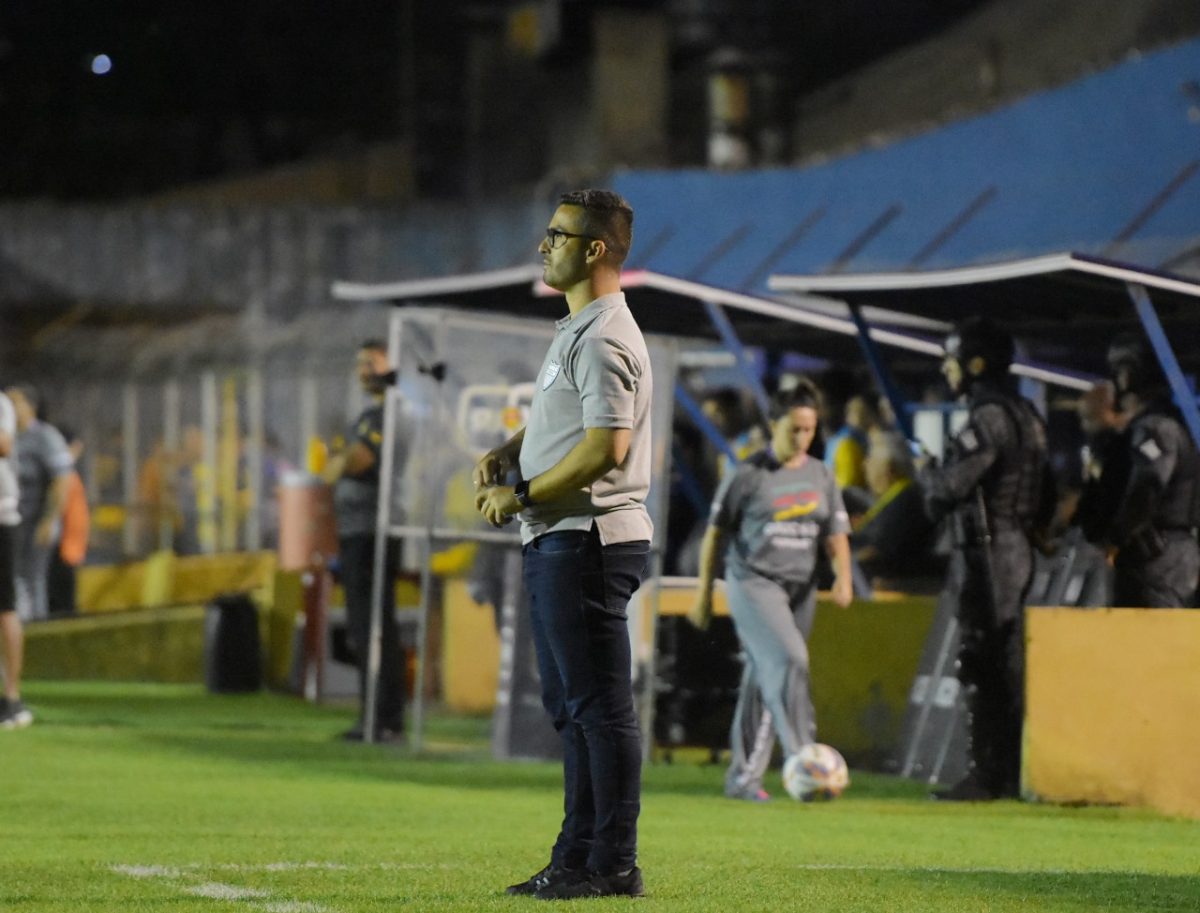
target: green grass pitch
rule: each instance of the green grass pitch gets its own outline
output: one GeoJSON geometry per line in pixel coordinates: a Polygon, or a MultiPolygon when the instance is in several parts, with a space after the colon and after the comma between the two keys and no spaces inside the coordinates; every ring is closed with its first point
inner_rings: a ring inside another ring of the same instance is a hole
{"type": "MultiPolygon", "coordinates": [[[[34,682],[25,691],[39,718],[29,730],[0,733],[0,912],[350,913],[545,909],[543,901],[503,896],[502,887],[541,868],[560,819],[559,771],[553,763],[493,763],[486,752],[487,721],[436,716],[429,724],[427,749],[419,758],[396,748],[342,744],[334,737],[348,722],[348,711],[309,705],[282,695],[212,696],[197,687],[34,682]]],[[[805,805],[780,798],[761,806],[720,798],[721,768],[679,760],[646,768],[640,843],[648,898],[573,902],[574,908],[748,913],[752,911],[981,911],[1188,911],[1200,911],[1200,824],[1129,809],[1049,807],[1015,802],[953,807],[930,802],[919,784],[855,771],[848,794],[835,802],[805,805]]]]}

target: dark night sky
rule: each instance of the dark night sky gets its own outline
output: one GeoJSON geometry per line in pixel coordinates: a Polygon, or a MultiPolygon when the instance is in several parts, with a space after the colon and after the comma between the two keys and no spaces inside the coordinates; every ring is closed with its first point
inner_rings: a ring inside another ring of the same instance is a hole
{"type": "Polygon", "coordinates": [[[0,7],[0,119],[5,135],[1,192],[8,195],[45,191],[68,197],[96,192],[118,193],[171,182],[175,176],[207,177],[237,166],[248,168],[310,153],[341,140],[367,140],[390,133],[394,126],[398,20],[394,3],[383,0],[342,0],[338,3],[300,3],[278,0],[179,2],[134,2],[10,0],[0,7]],[[91,73],[92,58],[103,52],[112,59],[112,70],[103,76],[91,73]]]}
{"type": "MultiPolygon", "coordinates": [[[[4,0],[0,14],[0,197],[109,198],[146,193],[195,180],[239,173],[399,134],[402,123],[401,61],[410,46],[401,37],[405,2],[394,0],[4,0]],[[98,53],[111,57],[111,72],[96,76],[91,64],[98,53]]],[[[814,86],[942,26],[982,0],[716,0],[706,7],[728,18],[715,32],[757,49],[770,40],[789,56],[795,90],[814,86]],[[835,46],[827,37],[834,31],[842,38],[835,46]]],[[[455,82],[443,75],[462,50],[465,11],[503,6],[452,0],[411,0],[418,98],[443,112],[459,107],[455,82]],[[435,85],[420,85],[433,72],[435,85]]],[[[592,3],[568,0],[564,12],[568,25],[584,20],[592,3]]],[[[644,1],[619,5],[679,9],[697,4],[644,1]]],[[[585,28],[567,28],[569,40],[587,41],[585,28]]]]}

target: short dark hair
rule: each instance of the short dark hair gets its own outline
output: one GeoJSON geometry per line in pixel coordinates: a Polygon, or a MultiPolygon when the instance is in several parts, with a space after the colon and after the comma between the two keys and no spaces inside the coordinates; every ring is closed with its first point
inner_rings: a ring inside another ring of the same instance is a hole
{"type": "Polygon", "coordinates": [[[382,352],[386,354],[388,350],[387,344],[381,339],[373,337],[365,340],[359,346],[359,351],[366,350],[382,352]]]}
{"type": "Polygon", "coordinates": [[[632,244],[633,208],[623,197],[613,191],[596,189],[584,189],[562,194],[559,201],[560,205],[578,206],[584,210],[584,223],[582,233],[603,241],[613,261],[619,266],[627,257],[632,244]]]}

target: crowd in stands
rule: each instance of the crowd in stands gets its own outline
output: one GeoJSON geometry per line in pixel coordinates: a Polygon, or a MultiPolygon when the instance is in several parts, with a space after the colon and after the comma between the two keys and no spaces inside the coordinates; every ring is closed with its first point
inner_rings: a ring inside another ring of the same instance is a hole
{"type": "MultiPolygon", "coordinates": [[[[923,509],[916,462],[927,459],[896,425],[888,400],[877,393],[868,378],[839,369],[802,379],[816,386],[822,397],[820,431],[812,452],[821,455],[837,481],[852,522],[851,544],[856,565],[873,588],[935,593],[942,586],[950,550],[946,530],[928,519],[923,509]]],[[[1104,379],[1078,398],[1073,417],[1066,417],[1073,433],[1050,441],[1058,503],[1053,521],[1043,531],[1038,561],[1043,567],[1029,600],[1071,597],[1086,605],[1113,605],[1113,547],[1104,543],[1099,520],[1119,495],[1112,466],[1119,461],[1130,415],[1120,411],[1113,383],[1104,379]],[[1051,579],[1070,570],[1089,582],[1064,593],[1065,582],[1051,579]],[[1108,478],[1100,476],[1106,456],[1111,467],[1108,478]]],[[[708,518],[708,503],[732,460],[741,460],[766,447],[765,423],[748,394],[734,387],[718,387],[700,392],[702,411],[726,442],[720,447],[685,417],[678,417],[673,430],[673,462],[665,567],[667,574],[695,575],[701,535],[708,518]]],[[[780,389],[802,381],[795,376],[781,380],[780,389]]],[[[698,387],[703,378],[689,379],[698,387]]]]}

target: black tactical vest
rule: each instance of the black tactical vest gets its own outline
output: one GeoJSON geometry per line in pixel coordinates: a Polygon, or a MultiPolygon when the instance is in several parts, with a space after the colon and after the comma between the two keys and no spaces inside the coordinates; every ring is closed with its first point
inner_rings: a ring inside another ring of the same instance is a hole
{"type": "Polygon", "coordinates": [[[1037,516],[1041,501],[1046,463],[1046,434],[1043,422],[1032,405],[1024,398],[1004,395],[995,391],[989,391],[971,400],[972,412],[983,405],[997,405],[1002,408],[1008,421],[1010,436],[999,451],[996,461],[981,482],[986,507],[992,523],[998,526],[1009,525],[1028,529],[1037,516]]]}
{"type": "Polygon", "coordinates": [[[1138,425],[1160,425],[1167,422],[1175,426],[1167,432],[1178,439],[1179,445],[1174,471],[1167,481],[1161,497],[1151,519],[1152,525],[1159,530],[1188,529],[1200,526],[1200,452],[1182,424],[1173,412],[1151,408],[1135,417],[1128,428],[1131,439],[1138,425]]]}

